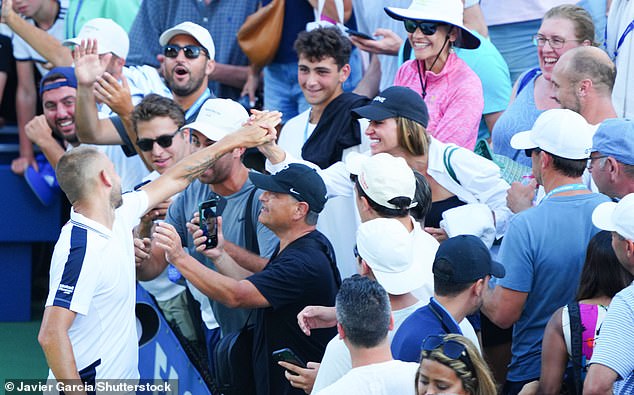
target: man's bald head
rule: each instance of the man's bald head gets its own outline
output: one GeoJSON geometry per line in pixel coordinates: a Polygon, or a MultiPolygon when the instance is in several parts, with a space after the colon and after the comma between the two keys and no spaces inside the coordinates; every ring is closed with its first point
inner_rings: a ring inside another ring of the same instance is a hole
{"type": "Polygon", "coordinates": [[[554,73],[557,72],[573,84],[585,79],[591,80],[594,88],[602,93],[611,94],[614,84],[616,76],[616,69],[615,65],[606,53],[602,50],[596,47],[588,46],[582,46],[572,49],[563,54],[558,61],[555,67],[554,73]]]}

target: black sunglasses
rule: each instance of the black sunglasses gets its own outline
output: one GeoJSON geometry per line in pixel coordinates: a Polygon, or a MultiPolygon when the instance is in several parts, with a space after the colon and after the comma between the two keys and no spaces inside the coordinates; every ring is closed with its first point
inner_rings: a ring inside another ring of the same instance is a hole
{"type": "Polygon", "coordinates": [[[461,361],[473,372],[473,365],[467,352],[466,346],[463,344],[455,340],[445,340],[444,335],[430,335],[423,340],[422,351],[427,353],[440,348],[443,354],[452,359],[456,359],[461,361]]]}
{"type": "Polygon", "coordinates": [[[152,150],[155,142],[162,148],[167,148],[171,146],[175,135],[181,131],[178,130],[171,134],[162,135],[154,139],[148,139],[146,138],[142,139],[138,139],[136,143],[140,150],[146,152],[152,150]]]}
{"type": "Polygon", "coordinates": [[[524,151],[526,156],[530,158],[531,157],[532,157],[533,152],[537,154],[538,154],[543,151],[539,148],[534,148],[530,149],[525,149],[524,151]]]}
{"type": "Polygon", "coordinates": [[[176,45],[170,44],[163,47],[164,55],[169,58],[176,58],[181,49],[183,50],[185,57],[190,59],[194,59],[200,56],[201,50],[208,58],[209,56],[206,49],[200,46],[192,45],[187,45],[183,47],[176,45]]]}
{"type": "Polygon", "coordinates": [[[405,29],[408,33],[414,33],[418,27],[424,35],[432,35],[436,33],[438,26],[444,25],[443,23],[419,21],[415,20],[407,19],[403,20],[405,29]]]}

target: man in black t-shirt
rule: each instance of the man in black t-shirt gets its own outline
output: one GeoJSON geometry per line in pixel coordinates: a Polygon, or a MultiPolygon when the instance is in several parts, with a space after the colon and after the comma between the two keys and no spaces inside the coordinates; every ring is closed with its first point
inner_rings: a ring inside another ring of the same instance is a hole
{"type": "MultiPolygon", "coordinates": [[[[341,281],[332,246],[326,237],[316,230],[317,219],[326,202],[326,186],[315,170],[300,164],[291,164],[285,169],[272,176],[252,172],[248,175],[255,186],[264,190],[260,198],[262,207],[258,220],[273,231],[280,241],[270,261],[263,265],[246,262],[237,263],[227,254],[221,252],[221,259],[215,259],[217,272],[192,259],[182,249],[179,242],[172,248],[165,248],[168,260],[174,264],[184,276],[209,297],[231,307],[258,308],[254,337],[254,365],[257,395],[304,394],[302,390],[292,388],[284,376],[284,370],[271,359],[271,352],[283,348],[289,347],[304,361],[321,361],[327,343],[337,333],[334,328],[313,331],[310,337],[305,336],[297,324],[297,314],[307,305],[333,305],[341,281]]],[[[206,239],[199,230],[193,234],[195,245],[200,246],[206,239]]],[[[174,227],[161,223],[159,233],[167,235],[174,227]]],[[[223,249],[221,233],[219,229],[219,249],[223,249]]],[[[218,255],[217,249],[213,254],[218,255]]]]}

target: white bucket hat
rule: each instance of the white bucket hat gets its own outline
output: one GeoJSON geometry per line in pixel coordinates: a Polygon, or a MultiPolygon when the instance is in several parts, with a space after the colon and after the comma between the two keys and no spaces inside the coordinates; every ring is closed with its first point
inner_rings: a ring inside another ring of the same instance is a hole
{"type": "Polygon", "coordinates": [[[455,26],[461,30],[461,37],[455,42],[455,46],[467,49],[473,49],[478,48],[480,44],[480,40],[467,29],[463,24],[463,3],[459,0],[413,0],[408,8],[385,7],[384,9],[387,14],[394,19],[399,20],[407,20],[405,19],[428,21],[443,22],[455,26]]]}

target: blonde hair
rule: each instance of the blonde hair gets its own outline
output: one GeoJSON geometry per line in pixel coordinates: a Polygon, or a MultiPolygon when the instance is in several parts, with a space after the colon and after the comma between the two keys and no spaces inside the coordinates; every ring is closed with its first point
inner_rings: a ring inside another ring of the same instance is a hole
{"type": "MultiPolygon", "coordinates": [[[[471,395],[488,395],[497,393],[495,383],[489,368],[471,341],[463,336],[455,334],[448,334],[444,336],[444,341],[452,340],[463,345],[474,369],[472,370],[460,359],[456,359],[450,358],[443,353],[442,346],[430,351],[423,350],[421,353],[421,362],[426,359],[438,362],[452,369],[461,381],[464,389],[471,395]]],[[[415,381],[415,387],[418,384],[420,367],[416,374],[415,381]]]]}
{"type": "Polygon", "coordinates": [[[56,177],[59,185],[66,195],[69,201],[73,204],[83,198],[88,197],[91,191],[95,176],[100,170],[98,166],[100,159],[103,155],[100,151],[92,147],[84,146],[79,146],[63,154],[56,167],[56,177]]]}
{"type": "Polygon", "coordinates": [[[430,139],[425,127],[421,124],[408,118],[398,116],[396,117],[397,131],[397,140],[400,147],[412,155],[419,156],[427,155],[429,151],[430,139]]]}

